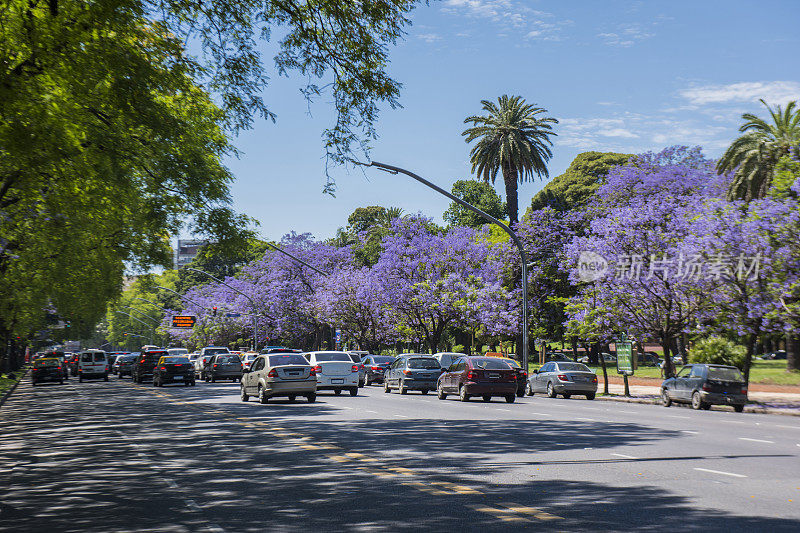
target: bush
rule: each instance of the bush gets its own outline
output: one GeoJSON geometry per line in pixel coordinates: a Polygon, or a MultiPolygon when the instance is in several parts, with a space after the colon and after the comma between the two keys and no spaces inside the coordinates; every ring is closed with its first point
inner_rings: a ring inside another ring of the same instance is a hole
{"type": "Polygon", "coordinates": [[[456,353],[467,353],[464,345],[457,344],[452,347],[452,351],[456,353]]]}
{"type": "Polygon", "coordinates": [[[737,345],[730,341],[719,337],[709,337],[698,342],[693,346],[689,352],[689,362],[694,363],[717,364],[735,366],[741,370],[744,370],[746,351],[745,347],[737,345]]]}

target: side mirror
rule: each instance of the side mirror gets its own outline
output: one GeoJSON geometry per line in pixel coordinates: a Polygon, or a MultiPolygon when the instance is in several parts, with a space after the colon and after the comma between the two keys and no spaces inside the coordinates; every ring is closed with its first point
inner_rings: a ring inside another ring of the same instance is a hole
{"type": "Polygon", "coordinates": [[[533,372],[534,374],[538,374],[539,373],[539,369],[534,369],[533,372]]]}
{"type": "Polygon", "coordinates": [[[246,367],[243,367],[242,369],[242,373],[249,373],[251,372],[250,368],[246,367]]]}

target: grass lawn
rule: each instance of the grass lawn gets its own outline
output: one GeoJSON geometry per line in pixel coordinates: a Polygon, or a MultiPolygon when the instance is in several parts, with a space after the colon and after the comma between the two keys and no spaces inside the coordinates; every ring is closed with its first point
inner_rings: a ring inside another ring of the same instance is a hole
{"type": "Polygon", "coordinates": [[[15,373],[5,374],[0,375],[0,396],[4,393],[17,381],[18,381],[23,371],[21,370],[15,373]]]}
{"type": "MultiPolygon", "coordinates": [[[[751,368],[750,377],[750,383],[757,383],[783,385],[800,385],[800,372],[786,372],[786,360],[769,361],[754,360],[751,368]]],[[[647,378],[662,379],[659,367],[639,367],[635,372],[635,377],[647,378]]],[[[611,364],[607,366],[607,371],[609,376],[617,376],[615,365],[611,364]]],[[[602,376],[602,369],[599,365],[595,366],[590,365],[590,368],[600,376],[602,376]]],[[[537,364],[529,364],[531,371],[540,366],[537,364]]]]}

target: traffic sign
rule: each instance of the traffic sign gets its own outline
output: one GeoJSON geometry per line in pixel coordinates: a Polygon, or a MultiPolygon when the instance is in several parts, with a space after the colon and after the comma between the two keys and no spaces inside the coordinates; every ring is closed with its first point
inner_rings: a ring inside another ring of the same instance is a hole
{"type": "Polygon", "coordinates": [[[226,316],[228,318],[237,318],[241,317],[241,314],[237,312],[233,312],[231,313],[226,313],[225,317],[226,316]]]}
{"type": "Polygon", "coordinates": [[[192,315],[178,315],[172,317],[172,327],[177,328],[193,328],[196,322],[196,316],[192,315]]]}

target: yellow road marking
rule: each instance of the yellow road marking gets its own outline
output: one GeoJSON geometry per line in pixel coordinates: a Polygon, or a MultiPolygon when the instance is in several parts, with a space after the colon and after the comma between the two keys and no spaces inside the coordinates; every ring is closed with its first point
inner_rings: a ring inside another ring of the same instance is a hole
{"type": "Polygon", "coordinates": [[[505,507],[511,511],[516,513],[532,515],[541,520],[554,520],[563,519],[563,517],[550,514],[540,509],[513,503],[502,503],[501,506],[505,507]]]}
{"type": "Polygon", "coordinates": [[[512,515],[510,510],[506,509],[490,507],[489,506],[472,505],[468,506],[477,511],[493,515],[494,516],[502,521],[509,522],[532,522],[527,518],[516,515],[512,515]]]}
{"type": "Polygon", "coordinates": [[[441,486],[449,489],[456,493],[461,494],[481,494],[481,492],[475,489],[468,487],[448,482],[435,481],[430,484],[441,486]]]}
{"type": "Polygon", "coordinates": [[[400,483],[406,486],[412,487],[423,492],[435,495],[450,495],[450,493],[431,487],[420,482],[402,482],[400,483]]]}

